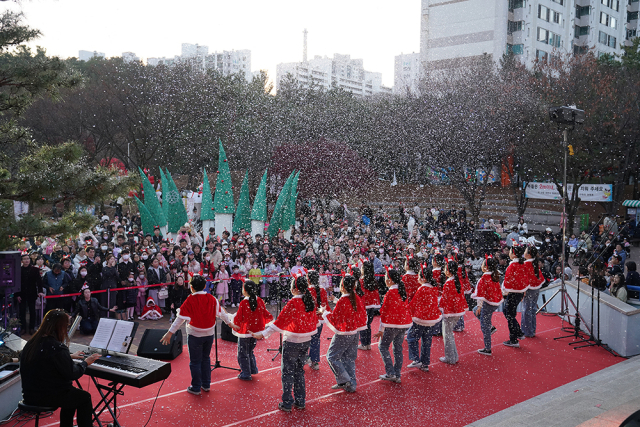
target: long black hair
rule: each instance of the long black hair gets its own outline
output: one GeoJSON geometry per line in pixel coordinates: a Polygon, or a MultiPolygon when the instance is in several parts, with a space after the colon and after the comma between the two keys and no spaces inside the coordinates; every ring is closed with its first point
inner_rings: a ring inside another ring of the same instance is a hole
{"type": "Polygon", "coordinates": [[[398,291],[403,301],[406,301],[407,297],[407,295],[404,283],[401,277],[400,272],[394,269],[391,269],[387,270],[387,275],[392,282],[398,286],[398,291]]]}
{"type": "Polygon", "coordinates": [[[518,258],[518,262],[521,264],[525,263],[524,262],[524,252],[525,248],[522,246],[517,245],[513,245],[511,249],[515,257],[518,258]]]}
{"type": "Polygon", "coordinates": [[[244,283],[244,289],[249,295],[249,304],[251,311],[255,311],[256,310],[258,306],[257,299],[257,285],[251,280],[245,280],[244,283]]]}
{"type": "Polygon", "coordinates": [[[408,270],[410,270],[417,273],[418,272],[419,264],[418,260],[415,258],[408,258],[406,262],[407,264],[408,270]]]}
{"type": "Polygon", "coordinates": [[[24,348],[21,355],[21,361],[27,361],[33,358],[40,349],[40,345],[45,338],[49,336],[54,338],[57,341],[68,346],[69,342],[67,331],[69,320],[69,316],[64,310],[58,309],[54,309],[47,312],[40,326],[24,348]]]}
{"type": "Polygon", "coordinates": [[[426,263],[420,265],[420,267],[419,276],[426,280],[429,284],[433,282],[433,278],[432,271],[428,266],[426,263]]]}
{"type": "Polygon", "coordinates": [[[447,263],[447,270],[451,273],[455,283],[456,290],[459,294],[460,293],[462,288],[461,285],[458,274],[458,263],[450,258],[447,263]]]}
{"type": "Polygon", "coordinates": [[[319,273],[315,270],[310,270],[307,274],[308,280],[310,285],[314,287],[316,292],[316,306],[319,307],[322,305],[321,298],[321,289],[319,285],[319,273]]]}
{"type": "Polygon", "coordinates": [[[361,273],[359,269],[354,266],[351,270],[351,275],[354,277],[355,281],[355,292],[358,296],[362,297],[364,295],[364,291],[362,289],[360,282],[361,273]]]}
{"type": "Polygon", "coordinates": [[[440,283],[438,284],[441,288],[446,280],[443,268],[444,268],[445,264],[444,256],[441,254],[436,254],[433,258],[435,262],[441,269],[440,279],[440,283]]]}
{"type": "Polygon", "coordinates": [[[534,246],[529,246],[527,249],[528,253],[532,258],[533,259],[532,264],[533,262],[534,273],[537,279],[539,277],[540,269],[539,271],[539,266],[537,258],[538,252],[537,248],[534,246]]]}
{"type": "Polygon", "coordinates": [[[304,303],[306,312],[312,312],[315,308],[315,303],[311,294],[309,291],[307,278],[303,276],[293,279],[291,287],[297,290],[302,295],[302,299],[304,303]]]}
{"type": "Polygon", "coordinates": [[[499,282],[500,276],[498,269],[499,261],[495,258],[492,257],[485,260],[485,264],[487,268],[491,273],[491,277],[492,281],[497,282],[499,282]]]}
{"type": "Polygon", "coordinates": [[[363,286],[367,291],[372,292],[378,290],[378,282],[376,284],[374,267],[372,262],[368,260],[364,261],[362,266],[363,274],[363,286]]]}
{"type": "Polygon", "coordinates": [[[357,302],[355,290],[357,280],[354,276],[350,275],[346,275],[342,281],[342,285],[344,289],[349,295],[349,299],[352,307],[354,311],[357,310],[357,302]]]}

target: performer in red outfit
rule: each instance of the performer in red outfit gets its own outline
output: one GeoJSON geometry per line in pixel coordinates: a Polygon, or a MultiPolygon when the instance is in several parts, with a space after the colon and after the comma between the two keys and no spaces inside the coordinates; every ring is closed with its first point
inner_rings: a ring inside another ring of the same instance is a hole
{"type": "Polygon", "coordinates": [[[540,269],[537,257],[539,251],[533,246],[528,246],[524,253],[526,271],[529,278],[529,284],[522,301],[523,309],[521,327],[523,334],[528,338],[533,338],[536,333],[536,315],[538,307],[537,304],[540,289],[546,280],[543,275],[540,269]]]}
{"type": "MultiPolygon", "coordinates": [[[[320,287],[319,282],[319,273],[315,270],[304,270],[307,274],[309,285],[309,290],[315,303],[315,310],[318,311],[321,307],[325,307],[330,312],[330,308],[328,304],[328,296],[326,290],[320,287]]],[[[312,369],[319,370],[320,354],[320,341],[321,333],[323,328],[324,320],[320,314],[318,314],[317,330],[317,334],[313,335],[310,342],[309,353],[309,364],[312,369]]]]}
{"type": "Polygon", "coordinates": [[[253,338],[260,339],[266,338],[276,331],[283,335],[281,371],[282,371],[282,383],[283,389],[282,402],[277,405],[279,409],[289,413],[293,408],[300,409],[305,409],[306,396],[304,366],[308,351],[311,338],[317,331],[317,317],[314,300],[308,288],[308,282],[306,277],[299,274],[292,280],[291,289],[293,296],[281,311],[276,320],[267,325],[266,329],[262,332],[253,334],[253,338]]]}
{"type": "Polygon", "coordinates": [[[407,334],[407,339],[409,350],[409,357],[413,362],[407,366],[410,368],[418,367],[424,372],[428,372],[429,369],[432,338],[434,326],[442,320],[442,313],[438,306],[438,290],[430,284],[430,271],[427,264],[423,264],[418,277],[421,284],[408,306],[412,317],[413,323],[407,334]],[[420,341],[422,341],[422,345],[420,349],[420,341]]]}
{"type": "Polygon", "coordinates": [[[445,272],[447,279],[443,287],[442,296],[440,300],[440,307],[443,311],[443,332],[445,352],[445,356],[439,359],[445,363],[454,364],[458,362],[459,357],[457,352],[453,330],[454,326],[468,309],[464,294],[462,285],[457,274],[458,268],[458,264],[453,259],[449,259],[445,267],[445,272]]]}
{"type": "Polygon", "coordinates": [[[332,313],[323,307],[320,310],[329,328],[335,333],[333,337],[327,353],[327,359],[336,379],[336,384],[331,389],[344,389],[348,392],[355,392],[357,383],[356,378],[355,362],[357,357],[357,351],[359,332],[367,328],[367,315],[361,298],[356,295],[356,278],[351,275],[345,275],[341,282],[341,295],[332,313]]]}
{"type": "Polygon", "coordinates": [[[357,349],[364,350],[371,350],[371,326],[376,310],[380,308],[380,296],[378,288],[378,283],[375,278],[373,263],[368,260],[363,262],[361,269],[361,277],[360,281],[363,294],[362,300],[366,310],[367,316],[367,328],[359,333],[361,345],[357,349]]]}
{"type": "Polygon", "coordinates": [[[418,279],[418,275],[419,263],[417,259],[413,257],[407,257],[404,268],[405,268],[406,272],[402,277],[403,282],[407,293],[407,301],[410,302],[416,292],[421,285],[418,279]]]}
{"type": "Polygon", "coordinates": [[[497,330],[492,326],[491,319],[493,314],[498,307],[503,301],[502,291],[499,283],[500,275],[498,269],[498,261],[492,257],[486,257],[482,265],[483,275],[477,284],[475,292],[470,296],[476,300],[478,304],[474,310],[474,313],[480,322],[484,340],[484,348],[477,351],[481,354],[489,356],[492,354],[491,347],[491,335],[497,330]]]}
{"type": "Polygon", "coordinates": [[[243,292],[244,298],[240,303],[237,311],[233,318],[231,326],[234,329],[233,334],[238,337],[238,346],[237,357],[241,372],[237,377],[242,380],[252,380],[252,376],[258,373],[254,351],[256,344],[256,340],[249,331],[261,331],[265,329],[265,325],[273,320],[273,315],[267,310],[264,301],[257,294],[259,285],[250,280],[245,280],[243,287],[243,292]]]}
{"type": "Polygon", "coordinates": [[[505,294],[504,315],[507,320],[509,329],[509,340],[502,343],[506,346],[515,347],[519,347],[518,340],[524,339],[524,335],[516,318],[518,304],[522,301],[524,295],[529,285],[529,276],[527,273],[527,267],[524,263],[524,247],[514,242],[509,255],[512,260],[507,268],[502,288],[503,294],[505,294]]]}
{"type": "Polygon", "coordinates": [[[394,269],[387,269],[385,280],[388,290],[384,298],[382,306],[380,310],[381,319],[379,332],[374,336],[380,338],[379,348],[385,367],[386,374],[380,376],[380,379],[400,383],[401,370],[403,361],[402,344],[406,330],[412,325],[412,319],[408,308],[406,291],[400,273],[394,269]],[[395,362],[392,361],[389,348],[392,343],[395,362]]]}

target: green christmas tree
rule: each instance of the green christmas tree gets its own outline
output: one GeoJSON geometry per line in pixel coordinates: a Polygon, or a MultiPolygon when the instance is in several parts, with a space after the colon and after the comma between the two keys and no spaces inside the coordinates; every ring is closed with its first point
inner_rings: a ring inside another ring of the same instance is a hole
{"type": "Polygon", "coordinates": [[[282,189],[281,190],[275,205],[269,225],[268,230],[270,236],[276,236],[278,232],[282,227],[283,223],[283,213],[285,204],[288,200],[293,173],[287,178],[287,179],[282,189]]]}
{"type": "Polygon", "coordinates": [[[295,225],[295,220],[296,206],[298,194],[297,189],[300,171],[298,171],[295,176],[292,183],[289,201],[289,205],[287,211],[287,229],[295,225]]]}
{"type": "Polygon", "coordinates": [[[233,224],[233,232],[239,232],[242,228],[249,232],[251,229],[251,209],[248,178],[248,171],[246,171],[241,188],[240,195],[233,224]]]}
{"type": "Polygon", "coordinates": [[[136,197],[135,198],[138,208],[140,215],[142,229],[143,233],[153,233],[154,227],[159,226],[156,222],[154,217],[142,201],[136,197]]]}
{"type": "Polygon", "coordinates": [[[161,206],[154,189],[148,178],[144,172],[139,167],[139,172],[142,180],[144,195],[144,199],[145,205],[155,220],[156,224],[162,227],[167,224],[167,220],[164,214],[161,206]]]}
{"type": "Polygon", "coordinates": [[[167,178],[161,167],[159,168],[161,180],[162,199],[163,201],[162,206],[162,210],[164,215],[167,219],[169,218],[168,205],[165,201],[165,199],[167,188],[167,178]]]}
{"type": "Polygon", "coordinates": [[[214,202],[215,214],[233,214],[235,211],[231,176],[228,161],[221,141],[219,139],[219,151],[218,172],[215,191],[214,202]]]}
{"type": "Polygon", "coordinates": [[[164,199],[164,203],[168,205],[168,210],[169,214],[168,219],[168,232],[173,233],[177,233],[180,229],[188,220],[186,210],[181,196],[170,174],[167,172],[167,185],[164,199]]]}
{"type": "Polygon", "coordinates": [[[201,215],[201,221],[210,220],[215,220],[215,211],[211,192],[210,185],[206,169],[203,169],[203,187],[202,192],[201,215]]]}
{"type": "Polygon", "coordinates": [[[260,183],[255,197],[251,214],[251,220],[266,222],[267,220],[266,183],[267,185],[267,170],[265,170],[260,183]]]}

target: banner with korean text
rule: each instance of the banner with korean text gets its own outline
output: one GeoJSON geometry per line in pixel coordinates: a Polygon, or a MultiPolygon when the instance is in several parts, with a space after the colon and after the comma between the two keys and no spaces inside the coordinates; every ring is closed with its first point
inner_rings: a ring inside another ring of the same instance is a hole
{"type": "MultiPolygon", "coordinates": [[[[583,201],[608,202],[612,202],[612,188],[611,184],[583,184],[578,191],[579,198],[583,201]]],[[[563,195],[559,192],[554,183],[545,183],[532,182],[526,183],[525,194],[527,198],[554,200],[561,200],[563,195]]],[[[573,190],[573,184],[568,184],[567,189],[567,195],[569,198],[573,190]]]]}

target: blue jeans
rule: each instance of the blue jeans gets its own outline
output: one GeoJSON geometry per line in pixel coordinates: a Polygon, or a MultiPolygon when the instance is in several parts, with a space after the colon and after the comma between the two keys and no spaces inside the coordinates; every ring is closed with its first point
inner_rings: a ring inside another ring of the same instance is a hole
{"type": "Polygon", "coordinates": [[[402,345],[407,328],[385,328],[379,343],[379,349],[384,363],[385,371],[388,376],[394,376],[400,379],[403,360],[403,352],[402,345]],[[395,362],[392,360],[389,348],[392,343],[395,362]]]}
{"type": "Polygon", "coordinates": [[[358,333],[351,335],[334,335],[327,353],[327,360],[332,371],[333,371],[337,384],[344,384],[348,382],[351,384],[349,391],[355,391],[356,387],[356,367],[355,363],[357,356],[357,350],[359,334],[358,333]]]}
{"type": "Polygon", "coordinates": [[[480,321],[481,330],[483,334],[484,346],[485,349],[490,350],[492,346],[491,334],[492,324],[492,316],[498,307],[498,306],[491,305],[485,302],[483,302],[479,312],[475,309],[474,312],[480,321]]]}
{"type": "Polygon", "coordinates": [[[323,328],[323,324],[319,324],[321,325],[317,329],[317,333],[312,336],[311,338],[309,350],[309,357],[313,363],[319,363],[320,359],[320,343],[321,333],[323,328]]]}
{"type": "Polygon", "coordinates": [[[250,379],[252,375],[258,373],[254,351],[255,346],[256,348],[256,339],[252,338],[242,338],[238,337],[238,343],[237,358],[239,366],[241,370],[240,376],[246,379],[250,379]]]}
{"type": "Polygon", "coordinates": [[[281,369],[282,386],[283,390],[282,400],[285,408],[291,408],[294,402],[301,406],[305,405],[306,397],[304,363],[309,350],[310,342],[294,343],[288,341],[284,341],[282,346],[281,369]]]}
{"type": "Polygon", "coordinates": [[[192,379],[191,386],[194,391],[200,391],[200,387],[208,388],[210,387],[211,379],[211,365],[210,354],[213,343],[213,336],[197,337],[189,335],[187,340],[190,360],[189,366],[192,379]]]}
{"type": "Polygon", "coordinates": [[[443,320],[442,320],[432,327],[432,335],[442,335],[442,332],[443,320]]]}
{"type": "MultiPolygon", "coordinates": [[[[96,332],[99,323],[99,319],[81,319],[79,329],[85,334],[92,334],[96,332]]],[[[35,319],[33,319],[34,324],[35,323],[35,319]]]]}
{"type": "Polygon", "coordinates": [[[430,355],[432,340],[432,331],[436,326],[425,326],[414,323],[409,329],[407,336],[409,355],[409,359],[417,362],[421,362],[423,366],[428,366],[430,363],[430,355]],[[422,344],[420,347],[420,340],[422,340],[422,344]]]}
{"type": "Polygon", "coordinates": [[[522,316],[521,329],[525,336],[531,337],[535,335],[537,323],[536,320],[537,302],[539,293],[539,289],[534,290],[530,289],[527,290],[523,299],[522,303],[524,310],[522,316]]]}
{"type": "Polygon", "coordinates": [[[376,309],[375,308],[371,308],[366,310],[367,314],[367,329],[359,332],[361,345],[365,346],[371,344],[371,324],[373,320],[376,309]]]}

